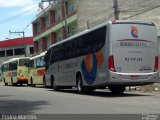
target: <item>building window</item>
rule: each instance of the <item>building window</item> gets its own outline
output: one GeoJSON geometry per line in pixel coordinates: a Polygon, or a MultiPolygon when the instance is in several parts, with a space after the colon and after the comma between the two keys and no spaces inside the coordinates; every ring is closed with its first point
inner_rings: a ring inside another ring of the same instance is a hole
{"type": "Polygon", "coordinates": [[[68,32],[69,36],[71,36],[75,34],[76,34],[77,30],[77,26],[76,28],[77,24],[76,22],[73,23],[68,26],[68,32]]]}
{"type": "Polygon", "coordinates": [[[37,52],[41,52],[41,40],[37,41],[38,45],[37,43],[38,46],[38,48],[37,52]]]}
{"type": "Polygon", "coordinates": [[[33,35],[35,36],[37,33],[37,23],[33,23],[33,35]]]}
{"type": "Polygon", "coordinates": [[[73,11],[76,11],[76,1],[72,0],[70,1],[69,2],[69,7],[68,5],[69,13],[75,12],[73,11]]]}
{"type": "Polygon", "coordinates": [[[29,48],[30,54],[34,54],[34,50],[33,47],[31,47],[29,48]]]}
{"type": "Polygon", "coordinates": [[[9,49],[11,50],[6,50],[7,57],[8,56],[13,56],[13,49],[9,49]]]}
{"type": "Polygon", "coordinates": [[[41,30],[45,29],[46,27],[46,18],[45,17],[41,17],[40,20],[40,26],[41,30]]]}
{"type": "Polygon", "coordinates": [[[51,37],[49,36],[47,36],[47,42],[46,46],[47,44],[47,50],[51,44],[51,39],[50,41],[51,37]]]}
{"type": "Polygon", "coordinates": [[[37,32],[40,33],[41,31],[40,25],[40,21],[38,22],[37,23],[37,32]]]}
{"type": "Polygon", "coordinates": [[[60,19],[60,9],[58,8],[55,12],[55,22],[58,22],[60,19]]]}
{"type": "Polygon", "coordinates": [[[38,51],[38,41],[36,42],[34,42],[34,53],[37,53],[38,51]]]}
{"type": "Polygon", "coordinates": [[[0,51],[0,57],[5,57],[5,51],[0,51]]]}
{"type": "Polygon", "coordinates": [[[57,39],[56,37],[57,42],[62,40],[63,38],[62,39],[62,34],[61,30],[58,30],[56,33],[56,35],[57,39]]]}
{"type": "Polygon", "coordinates": [[[47,47],[47,37],[42,37],[41,42],[41,51],[39,52],[44,51],[45,51],[47,47]]]}
{"type": "Polygon", "coordinates": [[[14,49],[14,55],[24,55],[25,53],[25,49],[23,48],[16,48],[18,49],[14,49]]]}
{"type": "Polygon", "coordinates": [[[46,28],[48,28],[50,24],[49,19],[49,15],[46,15],[46,16],[45,20],[46,18],[45,23],[46,28]]]}

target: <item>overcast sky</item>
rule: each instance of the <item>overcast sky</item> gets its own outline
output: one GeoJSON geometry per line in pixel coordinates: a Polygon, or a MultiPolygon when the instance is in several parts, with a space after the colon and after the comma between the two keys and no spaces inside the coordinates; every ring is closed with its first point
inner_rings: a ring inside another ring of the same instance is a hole
{"type": "Polygon", "coordinates": [[[38,6],[38,2],[39,4],[40,0],[0,0],[0,41],[5,40],[7,38],[11,39],[14,38],[21,37],[22,35],[21,36],[17,34],[18,35],[12,34],[10,35],[9,31],[25,31],[25,36],[32,36],[32,27],[31,23],[35,18],[36,15],[40,10],[38,6]]]}

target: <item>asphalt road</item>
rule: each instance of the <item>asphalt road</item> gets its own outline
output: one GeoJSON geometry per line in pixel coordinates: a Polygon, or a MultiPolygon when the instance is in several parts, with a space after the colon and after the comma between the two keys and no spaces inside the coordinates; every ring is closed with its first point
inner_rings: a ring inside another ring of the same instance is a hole
{"type": "Polygon", "coordinates": [[[72,114],[143,114],[150,113],[159,114],[160,112],[160,93],[150,93],[130,92],[126,92],[122,95],[114,95],[110,93],[110,92],[106,90],[100,91],[96,91],[93,93],[89,95],[83,95],[77,94],[75,90],[64,90],[56,92],[51,89],[47,89],[42,87],[36,87],[36,88],[24,86],[20,86],[16,87],[12,86],[4,86],[3,83],[0,83],[0,114],[8,113],[17,114],[72,114]]]}

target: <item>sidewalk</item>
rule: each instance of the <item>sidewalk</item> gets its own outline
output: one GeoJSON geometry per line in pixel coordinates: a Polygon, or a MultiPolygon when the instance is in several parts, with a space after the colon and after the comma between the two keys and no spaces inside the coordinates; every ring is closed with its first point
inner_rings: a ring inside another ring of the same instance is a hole
{"type": "Polygon", "coordinates": [[[151,92],[149,93],[154,92],[160,92],[160,83],[153,83],[155,84],[142,86],[128,87],[125,89],[128,91],[134,91],[147,92],[151,92]]]}

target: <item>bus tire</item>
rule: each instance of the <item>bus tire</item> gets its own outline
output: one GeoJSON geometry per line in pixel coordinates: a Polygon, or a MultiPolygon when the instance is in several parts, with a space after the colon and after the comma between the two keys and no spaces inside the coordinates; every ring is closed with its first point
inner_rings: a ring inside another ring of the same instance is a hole
{"type": "Polygon", "coordinates": [[[33,78],[31,76],[31,86],[34,87],[37,85],[33,84],[33,78]]]}
{"type": "Polygon", "coordinates": [[[9,83],[5,83],[5,86],[9,85],[7,84],[9,83]]]}
{"type": "Polygon", "coordinates": [[[18,86],[16,85],[18,84],[13,82],[13,77],[11,77],[11,85],[14,86],[18,86]]]}
{"type": "Polygon", "coordinates": [[[116,86],[112,85],[114,86],[109,86],[109,88],[111,92],[111,93],[116,94],[122,94],[125,90],[125,86],[114,85],[116,86]]]}
{"type": "Polygon", "coordinates": [[[8,84],[5,80],[5,78],[3,78],[3,80],[6,87],[8,84]]]}
{"type": "Polygon", "coordinates": [[[81,75],[77,75],[76,82],[76,84],[77,92],[81,94],[82,92],[83,94],[85,90],[83,86],[82,77],[81,75]]]}
{"type": "Polygon", "coordinates": [[[13,77],[11,77],[11,85],[13,86],[14,85],[13,81],[13,77]]]}
{"type": "Polygon", "coordinates": [[[31,84],[27,83],[27,86],[31,86],[31,84]]]}
{"type": "Polygon", "coordinates": [[[44,88],[47,88],[45,77],[44,75],[43,77],[43,82],[44,88]]]}
{"type": "Polygon", "coordinates": [[[89,87],[85,87],[85,93],[92,93],[95,89],[96,88],[89,87]]]}
{"type": "Polygon", "coordinates": [[[29,80],[28,79],[27,86],[31,86],[31,81],[29,80]]]}
{"type": "Polygon", "coordinates": [[[59,90],[57,86],[55,86],[55,82],[53,74],[51,77],[51,88],[56,91],[59,90]]]}
{"type": "Polygon", "coordinates": [[[18,84],[17,83],[13,83],[13,86],[17,86],[18,84]]]}

